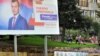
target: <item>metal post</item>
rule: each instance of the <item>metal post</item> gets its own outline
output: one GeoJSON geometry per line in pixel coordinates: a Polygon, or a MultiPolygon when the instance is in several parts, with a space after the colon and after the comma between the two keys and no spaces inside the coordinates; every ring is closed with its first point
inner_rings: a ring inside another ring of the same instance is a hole
{"type": "Polygon", "coordinates": [[[45,36],[44,39],[44,56],[48,56],[48,52],[47,41],[47,36],[45,36]]]}
{"type": "Polygon", "coordinates": [[[18,56],[17,49],[17,36],[15,34],[14,39],[14,56],[18,56]]]}

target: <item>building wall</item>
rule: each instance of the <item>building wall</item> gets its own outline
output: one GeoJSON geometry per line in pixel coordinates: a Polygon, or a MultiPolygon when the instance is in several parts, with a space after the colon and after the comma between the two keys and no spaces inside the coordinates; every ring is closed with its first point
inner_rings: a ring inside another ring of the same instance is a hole
{"type": "Polygon", "coordinates": [[[97,0],[98,3],[100,3],[100,0],[97,0]]]}
{"type": "Polygon", "coordinates": [[[97,4],[100,3],[100,0],[78,0],[79,2],[78,1],[78,6],[81,10],[83,12],[82,15],[86,16],[90,16],[88,17],[93,18],[94,21],[100,22],[100,18],[97,18],[96,11],[96,10],[100,10],[100,9],[99,9],[97,4]]]}

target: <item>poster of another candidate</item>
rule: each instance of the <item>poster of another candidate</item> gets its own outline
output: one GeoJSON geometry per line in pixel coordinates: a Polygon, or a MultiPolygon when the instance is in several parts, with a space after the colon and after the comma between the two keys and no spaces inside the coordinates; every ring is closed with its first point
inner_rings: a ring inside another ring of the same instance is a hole
{"type": "Polygon", "coordinates": [[[0,0],[0,35],[5,34],[15,35],[17,34],[19,35],[22,34],[20,35],[24,34],[22,35],[27,34],[37,34],[41,35],[48,34],[59,34],[59,24],[58,13],[58,9],[57,0],[0,0]]]}

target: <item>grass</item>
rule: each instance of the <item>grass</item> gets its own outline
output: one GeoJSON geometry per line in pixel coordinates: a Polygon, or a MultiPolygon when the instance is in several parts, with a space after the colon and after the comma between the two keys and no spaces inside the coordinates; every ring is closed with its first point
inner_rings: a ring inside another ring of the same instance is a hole
{"type": "Polygon", "coordinates": [[[37,36],[35,37],[23,37],[18,39],[18,44],[25,45],[33,45],[36,46],[34,45],[39,46],[43,46],[44,41],[43,43],[44,40],[41,38],[37,36]]]}
{"type": "MultiPolygon", "coordinates": [[[[87,44],[76,44],[75,42],[71,43],[66,43],[65,41],[65,43],[53,41],[48,40],[48,47],[64,47],[77,48],[83,48],[88,47],[88,48],[92,47],[96,47],[94,48],[99,47],[97,45],[93,44],[85,43],[87,44]]],[[[25,45],[38,46],[44,46],[44,38],[42,38],[39,36],[35,36],[33,37],[23,37],[18,39],[18,44],[21,45],[25,45]]]]}

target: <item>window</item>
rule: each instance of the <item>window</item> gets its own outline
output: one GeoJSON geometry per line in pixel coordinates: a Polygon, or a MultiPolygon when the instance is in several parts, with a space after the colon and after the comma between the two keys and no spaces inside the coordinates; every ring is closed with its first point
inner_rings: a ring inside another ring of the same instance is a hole
{"type": "Polygon", "coordinates": [[[92,4],[94,0],[90,0],[90,1],[92,4]]]}
{"type": "Polygon", "coordinates": [[[94,1],[97,3],[97,0],[94,1]]]}
{"type": "Polygon", "coordinates": [[[88,7],[88,0],[79,0],[79,6],[88,7]]]}
{"type": "Polygon", "coordinates": [[[97,3],[97,0],[90,0],[91,3],[97,3]]]}

